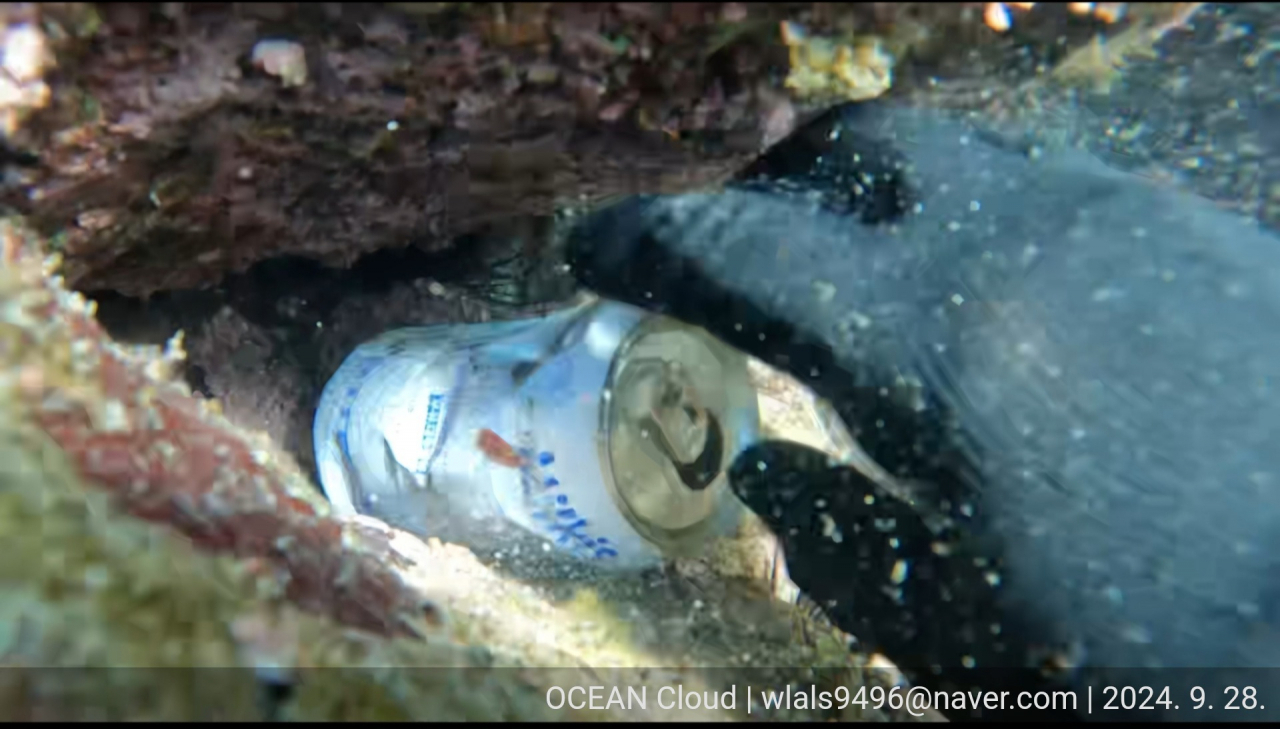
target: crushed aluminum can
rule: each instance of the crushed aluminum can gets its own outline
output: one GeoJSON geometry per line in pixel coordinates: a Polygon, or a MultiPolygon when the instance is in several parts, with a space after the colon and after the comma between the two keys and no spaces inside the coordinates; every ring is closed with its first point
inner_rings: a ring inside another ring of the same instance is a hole
{"type": "Polygon", "coordinates": [[[314,421],[315,452],[321,484],[338,515],[366,514],[419,534],[494,550],[512,542],[512,522],[566,552],[610,566],[636,568],[657,564],[665,557],[696,553],[709,537],[736,529],[743,508],[728,488],[726,472],[736,455],[759,438],[759,414],[745,356],[696,327],[619,303],[595,300],[541,318],[481,324],[441,325],[393,330],[355,349],[325,387],[314,421]]]}

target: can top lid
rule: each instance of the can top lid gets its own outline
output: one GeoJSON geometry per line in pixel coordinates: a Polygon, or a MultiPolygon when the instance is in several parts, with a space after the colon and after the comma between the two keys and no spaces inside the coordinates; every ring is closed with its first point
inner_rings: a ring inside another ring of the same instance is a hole
{"type": "Polygon", "coordinates": [[[702,540],[727,491],[725,474],[734,456],[754,438],[758,420],[756,396],[749,379],[746,358],[701,329],[658,315],[645,321],[618,351],[606,387],[606,404],[602,411],[604,438],[612,479],[610,487],[621,510],[640,534],[664,549],[679,551],[702,540]]]}

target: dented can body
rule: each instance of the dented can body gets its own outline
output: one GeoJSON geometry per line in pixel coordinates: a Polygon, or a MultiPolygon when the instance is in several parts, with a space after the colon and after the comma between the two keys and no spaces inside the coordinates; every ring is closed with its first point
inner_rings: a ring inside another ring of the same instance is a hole
{"type": "Polygon", "coordinates": [[[493,323],[431,326],[393,330],[354,350],[325,387],[313,426],[320,482],[338,514],[367,514],[409,531],[498,551],[512,540],[512,524],[547,541],[553,548],[608,565],[641,568],[668,556],[695,552],[708,536],[735,526],[738,507],[724,476],[734,457],[758,438],[759,416],[744,356],[701,330],[624,304],[597,300],[535,319],[493,323]]]}

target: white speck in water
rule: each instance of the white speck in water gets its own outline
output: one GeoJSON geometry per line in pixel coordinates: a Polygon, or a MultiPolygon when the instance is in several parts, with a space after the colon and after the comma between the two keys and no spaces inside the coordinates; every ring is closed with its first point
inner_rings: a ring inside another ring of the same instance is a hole
{"type": "Polygon", "coordinates": [[[966,135],[959,138],[959,143],[963,146],[967,146],[970,142],[970,138],[966,135]]]}
{"type": "Polygon", "coordinates": [[[872,322],[871,318],[860,312],[850,312],[848,318],[849,322],[855,327],[859,329],[865,329],[871,326],[872,322]]]}
{"type": "Polygon", "coordinates": [[[735,323],[734,326],[735,331],[742,331],[743,327],[744,326],[740,323],[735,323]]]}
{"type": "Polygon", "coordinates": [[[820,370],[816,367],[812,367],[809,372],[810,377],[815,378],[820,377],[820,370]]]}
{"type": "Polygon", "coordinates": [[[1124,601],[1123,593],[1121,589],[1113,585],[1107,587],[1105,590],[1106,598],[1112,603],[1116,605],[1122,605],[1124,601]]]}
{"type": "Polygon", "coordinates": [[[944,557],[951,555],[951,546],[943,542],[934,542],[931,546],[931,550],[935,555],[944,557]]]}
{"type": "Polygon", "coordinates": [[[1146,644],[1152,644],[1153,638],[1149,630],[1144,627],[1135,625],[1131,625],[1123,629],[1122,634],[1122,639],[1129,643],[1146,644]]]}
{"type": "Polygon", "coordinates": [[[992,587],[998,587],[1001,583],[1001,577],[996,571],[989,571],[984,574],[985,581],[992,587]]]}
{"type": "Polygon", "coordinates": [[[759,472],[763,472],[767,470],[767,464],[763,461],[758,461],[756,465],[759,472]]]}
{"type": "Polygon", "coordinates": [[[822,535],[825,537],[838,544],[843,542],[843,534],[832,517],[827,512],[821,512],[819,516],[822,526],[822,535]]]}
{"type": "Polygon", "coordinates": [[[650,291],[645,291],[644,295],[646,299],[652,299],[654,294],[650,291]]]}
{"type": "Polygon", "coordinates": [[[548,542],[543,542],[541,546],[543,552],[550,552],[552,549],[552,545],[548,542]]]}
{"type": "Polygon", "coordinates": [[[827,303],[833,300],[837,292],[837,288],[833,283],[823,280],[814,280],[811,285],[813,289],[815,297],[820,303],[827,303]]]}
{"type": "Polygon", "coordinates": [[[1154,333],[1154,327],[1149,324],[1144,324],[1139,327],[1139,332],[1146,336],[1152,336],[1154,333]]]}
{"type": "Polygon", "coordinates": [[[1161,278],[1165,283],[1170,283],[1176,280],[1177,276],[1176,272],[1169,269],[1167,269],[1161,272],[1161,278]]]}
{"type": "Polygon", "coordinates": [[[976,200],[970,202],[969,206],[970,212],[977,212],[981,210],[981,203],[976,200]]]}
{"type": "Polygon", "coordinates": [[[642,438],[647,439],[649,438],[649,433],[647,429],[641,429],[640,434],[642,438]]]}
{"type": "Polygon", "coordinates": [[[1138,239],[1146,238],[1147,234],[1147,230],[1142,227],[1134,227],[1131,232],[1133,236],[1138,239]]]}
{"type": "Polygon", "coordinates": [[[85,569],[83,573],[83,580],[86,587],[92,590],[100,589],[110,584],[111,578],[111,571],[103,565],[97,565],[85,569]]]}
{"type": "Polygon", "coordinates": [[[1083,439],[1086,435],[1086,431],[1081,428],[1074,428],[1070,430],[1070,435],[1073,440],[1079,440],[1083,439]]]}
{"type": "Polygon", "coordinates": [[[975,659],[971,656],[965,655],[967,656],[963,656],[961,661],[963,666],[967,668],[971,669],[975,667],[976,663],[975,659]]]}
{"type": "Polygon", "coordinates": [[[704,603],[699,599],[695,599],[692,604],[692,606],[695,610],[699,610],[704,607],[704,603]]]}
{"type": "Polygon", "coordinates": [[[818,498],[820,499],[815,500],[814,504],[815,508],[821,509],[825,509],[827,506],[827,501],[824,499],[818,498]]]}
{"type": "Polygon", "coordinates": [[[320,329],[323,328],[323,324],[320,320],[315,323],[316,328],[320,329]]]}
{"type": "Polygon", "coordinates": [[[883,420],[878,418],[875,422],[875,427],[878,429],[883,429],[885,424],[883,420]]]}
{"type": "Polygon", "coordinates": [[[1000,635],[1002,631],[1002,626],[998,623],[992,623],[989,627],[990,631],[992,635],[1000,635]]]}
{"type": "Polygon", "coordinates": [[[906,581],[909,573],[909,563],[905,560],[898,559],[894,564],[890,576],[891,581],[896,585],[900,585],[906,581]]]}
{"type": "Polygon", "coordinates": [[[1104,287],[1096,290],[1092,293],[1091,298],[1092,301],[1098,303],[1104,302],[1110,300],[1114,295],[1114,290],[1110,288],[1104,287]]]}
{"type": "Polygon", "coordinates": [[[874,505],[876,501],[874,495],[870,494],[864,495],[864,504],[869,505],[874,505]]]}
{"type": "Polygon", "coordinates": [[[965,301],[964,297],[960,294],[956,292],[951,298],[952,303],[958,306],[962,305],[965,301]]]}
{"type": "Polygon", "coordinates": [[[898,549],[900,545],[900,540],[896,537],[891,537],[888,541],[889,546],[893,549],[898,549]]]}
{"type": "Polygon", "coordinates": [[[972,518],[974,511],[972,504],[965,503],[960,505],[959,509],[961,514],[968,518],[972,518]]]}
{"type": "Polygon", "coordinates": [[[99,428],[105,432],[115,432],[129,429],[129,419],[128,412],[123,402],[111,398],[102,405],[102,421],[99,428]]]}
{"type": "Polygon", "coordinates": [[[766,336],[764,333],[760,333],[759,335],[758,333],[758,340],[762,342],[766,340],[766,336]]]}
{"type": "Polygon", "coordinates": [[[913,207],[913,212],[916,214],[922,214],[925,208],[923,203],[917,202],[913,207]]]}
{"type": "Polygon", "coordinates": [[[443,285],[436,281],[430,281],[427,286],[428,292],[435,296],[443,296],[446,291],[443,285]]]}
{"type": "Polygon", "coordinates": [[[956,221],[951,221],[946,226],[948,231],[952,232],[956,232],[961,229],[961,224],[956,221]]]}
{"type": "Polygon", "coordinates": [[[393,132],[399,130],[399,123],[395,120],[389,120],[386,125],[386,129],[393,132]]]}

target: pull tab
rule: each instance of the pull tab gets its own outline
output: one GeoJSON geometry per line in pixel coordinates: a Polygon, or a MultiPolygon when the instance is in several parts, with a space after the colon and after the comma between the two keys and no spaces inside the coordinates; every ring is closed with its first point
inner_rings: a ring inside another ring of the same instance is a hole
{"type": "Polygon", "coordinates": [[[691,490],[700,491],[708,487],[715,479],[719,472],[724,450],[724,438],[721,426],[717,418],[697,401],[695,390],[685,383],[677,366],[668,365],[664,368],[668,376],[649,414],[641,419],[641,426],[656,434],[655,442],[662,454],[671,461],[682,483],[691,490]]]}

